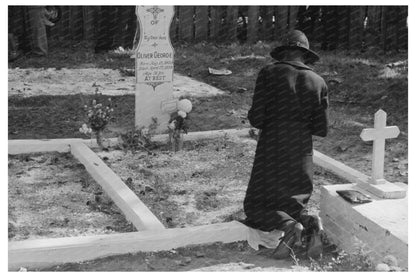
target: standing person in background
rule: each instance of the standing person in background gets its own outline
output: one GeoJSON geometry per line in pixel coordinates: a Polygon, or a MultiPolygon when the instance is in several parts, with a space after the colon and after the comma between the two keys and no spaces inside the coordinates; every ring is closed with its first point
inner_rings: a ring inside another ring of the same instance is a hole
{"type": "Polygon", "coordinates": [[[28,11],[31,40],[30,39],[31,45],[31,55],[36,57],[47,56],[48,52],[48,43],[45,24],[54,24],[46,19],[45,14],[45,6],[29,6],[28,11]]]}
{"type": "Polygon", "coordinates": [[[251,241],[255,248],[261,245],[271,248],[276,248],[274,256],[279,259],[289,257],[293,245],[302,245],[302,237],[306,235],[308,256],[318,256],[322,251],[321,235],[323,230],[318,216],[312,216],[307,214],[305,207],[313,191],[312,176],[312,135],[326,137],[328,124],[327,113],[328,102],[327,91],[327,86],[324,80],[305,64],[315,62],[320,58],[317,54],[309,49],[309,43],[307,37],[299,30],[289,32],[282,45],[274,49],[270,54],[277,62],[267,66],[260,71],[256,83],[252,106],[247,115],[251,125],[261,130],[257,146],[253,167],[244,202],[244,210],[247,217],[244,222],[250,229],[250,234],[257,238],[251,241]],[[276,230],[284,231],[284,236],[280,241],[276,234],[276,230]]]}

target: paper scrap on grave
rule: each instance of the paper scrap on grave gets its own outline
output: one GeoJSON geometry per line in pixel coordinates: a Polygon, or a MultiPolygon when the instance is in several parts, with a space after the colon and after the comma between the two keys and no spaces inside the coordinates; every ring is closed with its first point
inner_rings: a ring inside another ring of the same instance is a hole
{"type": "Polygon", "coordinates": [[[255,250],[259,250],[259,245],[261,245],[267,248],[276,248],[284,234],[284,232],[279,230],[274,230],[270,232],[266,232],[259,230],[251,228],[248,228],[248,234],[247,241],[250,246],[255,250]]]}
{"type": "Polygon", "coordinates": [[[229,75],[233,73],[229,70],[225,69],[214,69],[209,67],[208,69],[210,74],[215,75],[229,75]]]}

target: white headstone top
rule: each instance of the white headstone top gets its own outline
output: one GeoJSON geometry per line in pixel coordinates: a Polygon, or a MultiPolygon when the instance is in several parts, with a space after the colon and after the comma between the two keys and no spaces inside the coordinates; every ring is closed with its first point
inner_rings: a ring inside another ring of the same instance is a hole
{"type": "Polygon", "coordinates": [[[177,100],[173,98],[173,70],[174,52],[169,38],[170,24],[174,14],[174,10],[173,6],[136,6],[136,12],[140,27],[140,38],[138,46],[135,53],[136,87],[135,123],[136,127],[148,127],[152,122],[152,118],[156,118],[159,124],[158,131],[161,132],[167,129],[167,125],[170,113],[176,110],[177,100]]]}
{"type": "Polygon", "coordinates": [[[371,183],[376,185],[379,184],[383,184],[386,182],[384,178],[384,168],[385,146],[385,139],[392,138],[396,138],[400,132],[398,126],[392,126],[386,127],[386,113],[380,109],[375,114],[375,119],[374,128],[370,128],[362,130],[360,137],[365,141],[373,140],[372,166],[372,174],[371,183]]]}

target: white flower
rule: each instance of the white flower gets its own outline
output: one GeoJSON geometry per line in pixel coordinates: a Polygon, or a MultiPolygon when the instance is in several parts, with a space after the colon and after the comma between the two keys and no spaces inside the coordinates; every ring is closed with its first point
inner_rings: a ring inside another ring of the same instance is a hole
{"type": "Polygon", "coordinates": [[[176,120],[175,120],[171,122],[168,126],[169,129],[174,130],[176,126],[175,122],[176,124],[176,120]]]}
{"type": "Polygon", "coordinates": [[[191,112],[192,108],[192,104],[190,100],[186,99],[183,99],[179,101],[177,105],[178,110],[187,113],[191,112]]]}
{"type": "Polygon", "coordinates": [[[178,110],[178,115],[182,117],[182,118],[186,118],[187,115],[186,112],[185,112],[181,110],[179,112],[178,110]]]}
{"type": "Polygon", "coordinates": [[[84,123],[80,129],[79,127],[79,131],[84,134],[88,134],[92,132],[92,129],[87,126],[88,125],[84,123]]]}
{"type": "Polygon", "coordinates": [[[141,134],[144,136],[148,135],[149,133],[149,129],[148,128],[144,128],[141,130],[141,134]]]}

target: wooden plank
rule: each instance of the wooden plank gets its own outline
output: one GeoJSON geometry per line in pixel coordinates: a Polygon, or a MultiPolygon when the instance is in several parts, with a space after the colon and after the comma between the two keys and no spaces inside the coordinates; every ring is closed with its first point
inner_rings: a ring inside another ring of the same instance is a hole
{"type": "Polygon", "coordinates": [[[8,249],[9,270],[17,270],[21,267],[25,267],[31,269],[42,268],[69,262],[79,262],[107,256],[131,253],[168,250],[189,245],[205,244],[217,242],[228,243],[238,241],[243,241],[247,239],[247,227],[239,222],[235,221],[231,222],[185,228],[181,228],[136,232],[120,234],[75,237],[9,242],[8,249]]]}
{"type": "Polygon", "coordinates": [[[352,183],[356,183],[370,180],[370,177],[350,167],[323,154],[318,151],[314,150],[313,153],[313,162],[317,165],[322,167],[327,170],[328,170],[349,181],[352,183]]]}
{"type": "Polygon", "coordinates": [[[229,42],[233,42],[237,40],[237,30],[238,10],[238,6],[228,6],[226,12],[226,19],[227,29],[226,27],[227,37],[229,42]]]}
{"type": "MultiPolygon", "coordinates": [[[[249,132],[250,128],[246,128],[242,129],[227,129],[207,131],[191,132],[183,135],[183,141],[192,141],[199,140],[220,138],[236,136],[241,137],[249,138],[249,132]]],[[[159,134],[161,135],[156,135],[152,137],[152,141],[162,143],[168,141],[168,134],[159,134]]],[[[119,138],[109,138],[105,140],[104,145],[110,147],[115,146],[119,144],[119,138]]],[[[94,148],[98,147],[98,146],[95,140],[86,139],[81,141],[89,147],[94,148]]],[[[257,141],[251,139],[254,143],[257,141]]]]}
{"type": "Polygon", "coordinates": [[[131,191],[125,183],[89,148],[84,144],[79,142],[71,144],[71,152],[86,168],[89,173],[102,187],[108,195],[122,211],[128,220],[139,230],[155,230],[164,229],[163,225],[156,217],[136,195],[135,193],[131,191]]]}
{"type": "Polygon", "coordinates": [[[179,39],[181,40],[188,41],[192,41],[194,38],[194,25],[193,20],[194,10],[194,6],[180,6],[179,9],[179,39]]]}
{"type": "Polygon", "coordinates": [[[13,155],[29,153],[52,152],[70,152],[70,147],[71,143],[77,142],[81,142],[83,139],[53,139],[49,140],[8,140],[8,154],[13,155]]]}
{"type": "Polygon", "coordinates": [[[281,39],[287,31],[288,15],[288,6],[277,6],[275,9],[276,18],[275,27],[275,32],[276,32],[275,36],[278,40],[282,40],[281,39]]]}
{"type": "Polygon", "coordinates": [[[289,12],[288,29],[291,30],[292,30],[296,28],[297,18],[299,7],[297,6],[289,6],[289,12]]]}
{"type": "Polygon", "coordinates": [[[248,11],[247,33],[247,42],[250,43],[255,43],[258,39],[258,32],[259,20],[258,22],[259,14],[259,6],[249,6],[248,11]]]}
{"type": "Polygon", "coordinates": [[[204,41],[208,40],[208,6],[196,6],[195,15],[195,40],[198,41],[204,41]]]}

